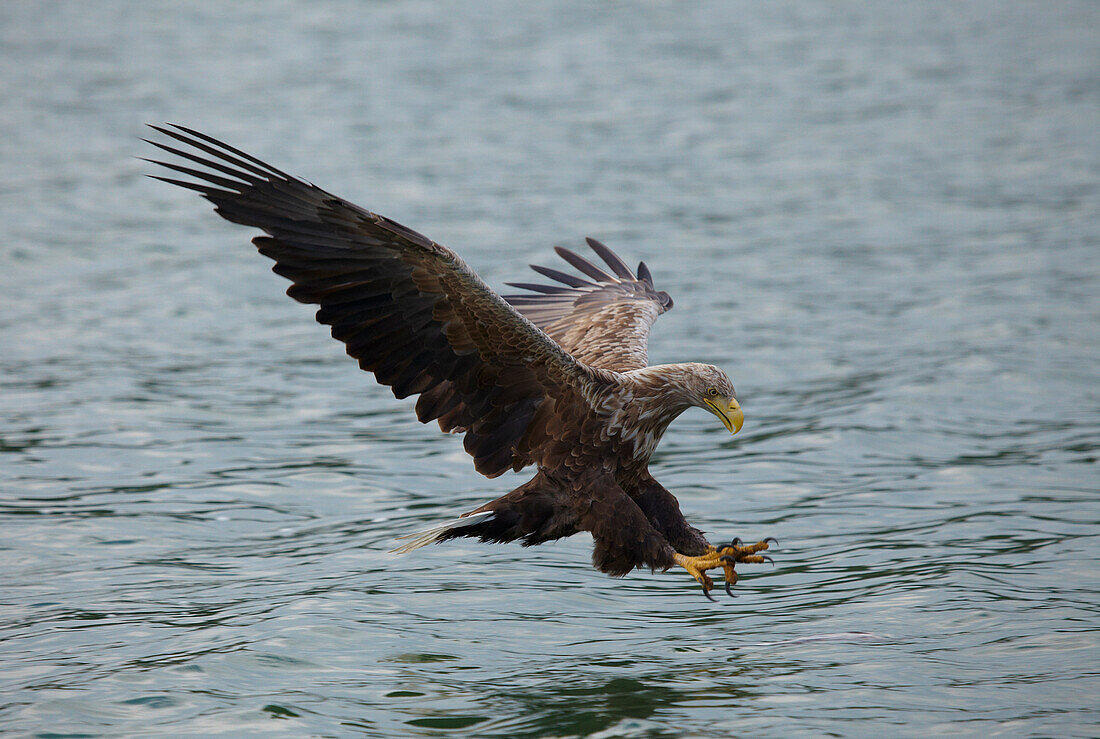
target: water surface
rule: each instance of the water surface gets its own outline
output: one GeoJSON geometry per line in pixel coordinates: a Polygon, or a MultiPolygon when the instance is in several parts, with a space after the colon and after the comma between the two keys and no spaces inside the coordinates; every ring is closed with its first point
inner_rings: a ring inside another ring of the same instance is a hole
{"type": "Polygon", "coordinates": [[[7,3],[0,6],[0,463],[0,725],[26,735],[701,736],[770,734],[975,733],[1095,735],[1100,718],[1100,511],[1097,462],[1100,419],[1100,11],[1091,3],[872,3],[838,8],[795,3],[545,3],[519,12],[512,3],[7,3]],[[518,486],[523,474],[487,481],[474,473],[458,438],[439,435],[352,363],[247,243],[252,232],[223,222],[197,197],[144,178],[143,123],[168,120],[200,128],[454,247],[495,286],[527,277],[525,265],[593,234],[632,260],[645,259],[677,305],[654,329],[652,360],[718,362],[734,377],[748,421],[733,439],[705,412],[687,412],[669,431],[652,467],[695,523],[716,538],[778,536],[775,568],[745,568],[736,600],[710,604],[683,573],[609,579],[592,570],[584,536],[532,549],[458,542],[397,558],[393,539],[518,486]]]}

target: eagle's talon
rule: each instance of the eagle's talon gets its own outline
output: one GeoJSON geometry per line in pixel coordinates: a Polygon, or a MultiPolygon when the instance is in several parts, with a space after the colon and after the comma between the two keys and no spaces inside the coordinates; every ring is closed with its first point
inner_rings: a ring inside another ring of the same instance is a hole
{"type": "Polygon", "coordinates": [[[762,542],[766,543],[771,542],[774,546],[778,546],[779,543],[778,540],[773,537],[768,536],[770,537],[765,537],[762,542]]]}
{"type": "Polygon", "coordinates": [[[738,574],[735,569],[735,560],[731,557],[726,555],[720,558],[721,565],[724,571],[725,587],[726,593],[731,597],[735,597],[731,590],[732,586],[738,581],[738,574]]]}
{"type": "Polygon", "coordinates": [[[704,586],[702,590],[703,593],[706,598],[712,602],[717,602],[710,594],[709,590],[707,590],[705,586],[704,586]]]}
{"type": "Polygon", "coordinates": [[[690,556],[674,553],[674,562],[681,566],[699,582],[707,598],[714,601],[710,594],[714,582],[705,572],[710,569],[723,568],[725,577],[724,589],[729,597],[736,597],[732,591],[732,586],[738,581],[738,574],[734,566],[739,563],[753,564],[767,562],[774,566],[774,562],[770,556],[755,554],[768,549],[774,538],[769,538],[748,546],[742,546],[742,541],[739,537],[734,539],[728,545],[709,546],[705,554],[698,556],[690,556]]]}
{"type": "Polygon", "coordinates": [[[747,562],[754,563],[762,560],[756,559],[751,559],[757,552],[767,550],[771,547],[769,542],[775,542],[775,538],[770,537],[751,545],[744,546],[739,543],[741,541],[738,537],[730,544],[719,547],[718,552],[721,556],[731,556],[738,562],[747,562]]]}

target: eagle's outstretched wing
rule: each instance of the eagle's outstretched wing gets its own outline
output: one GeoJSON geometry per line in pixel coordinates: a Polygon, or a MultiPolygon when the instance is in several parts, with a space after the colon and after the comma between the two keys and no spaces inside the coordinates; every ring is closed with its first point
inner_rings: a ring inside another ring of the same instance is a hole
{"type": "Polygon", "coordinates": [[[579,361],[591,366],[621,372],[648,366],[648,340],[650,328],[659,315],[672,308],[673,302],[666,292],[656,290],[650,273],[644,262],[640,263],[636,275],[625,262],[601,242],[588,238],[587,243],[603,260],[614,274],[609,273],[577,254],[561,247],[554,247],[557,254],[592,281],[539,265],[530,265],[537,273],[563,284],[559,285],[543,285],[527,283],[507,283],[513,287],[529,290],[529,293],[503,296],[507,300],[579,361]]]}
{"type": "Polygon", "coordinates": [[[317,321],[331,326],[332,336],[346,344],[347,352],[399,397],[420,394],[415,411],[423,423],[437,418],[443,430],[465,432],[464,445],[479,472],[491,477],[532,463],[529,455],[516,450],[539,406],[547,399],[584,403],[585,389],[598,382],[598,372],[590,371],[493,291],[454,252],[409,229],[282,172],[241,151],[189,128],[152,126],[156,130],[191,147],[185,150],[152,141],[155,146],[204,167],[200,169],[159,161],[155,163],[198,180],[160,179],[201,193],[227,221],[258,227],[269,235],[253,239],[260,252],[276,261],[272,270],[294,282],[286,293],[301,302],[318,304],[317,321]]]}

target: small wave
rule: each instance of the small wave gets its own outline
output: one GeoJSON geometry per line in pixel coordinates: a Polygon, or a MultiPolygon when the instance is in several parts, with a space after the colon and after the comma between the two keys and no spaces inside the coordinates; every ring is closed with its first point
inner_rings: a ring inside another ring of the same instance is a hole
{"type": "Polygon", "coordinates": [[[825,634],[811,635],[779,641],[755,643],[745,646],[756,647],[764,647],[787,646],[818,642],[842,642],[865,641],[887,642],[891,640],[891,636],[866,632],[842,632],[825,634]]]}

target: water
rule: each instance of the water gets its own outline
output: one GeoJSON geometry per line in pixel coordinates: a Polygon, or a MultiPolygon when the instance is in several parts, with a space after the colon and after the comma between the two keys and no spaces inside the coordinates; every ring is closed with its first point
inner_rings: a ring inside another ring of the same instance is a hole
{"type": "Polygon", "coordinates": [[[820,733],[1096,735],[1100,721],[1100,509],[1097,464],[1100,417],[1100,10],[1093,4],[594,4],[297,3],[6,3],[0,6],[0,265],[0,634],[0,723],[14,735],[700,736],[820,733]],[[650,266],[678,306],[655,327],[651,359],[716,361],[733,375],[748,421],[733,439],[705,412],[689,412],[674,424],[652,467],[695,523],[717,537],[779,537],[775,567],[745,568],[736,600],[709,604],[682,572],[609,579],[590,569],[584,536],[532,549],[459,542],[397,558],[394,538],[502,493],[526,477],[479,478],[455,439],[434,433],[351,363],[246,242],[252,232],[222,222],[195,196],[144,178],[144,122],[176,121],[207,131],[455,247],[496,287],[589,233],[650,266]]]}

